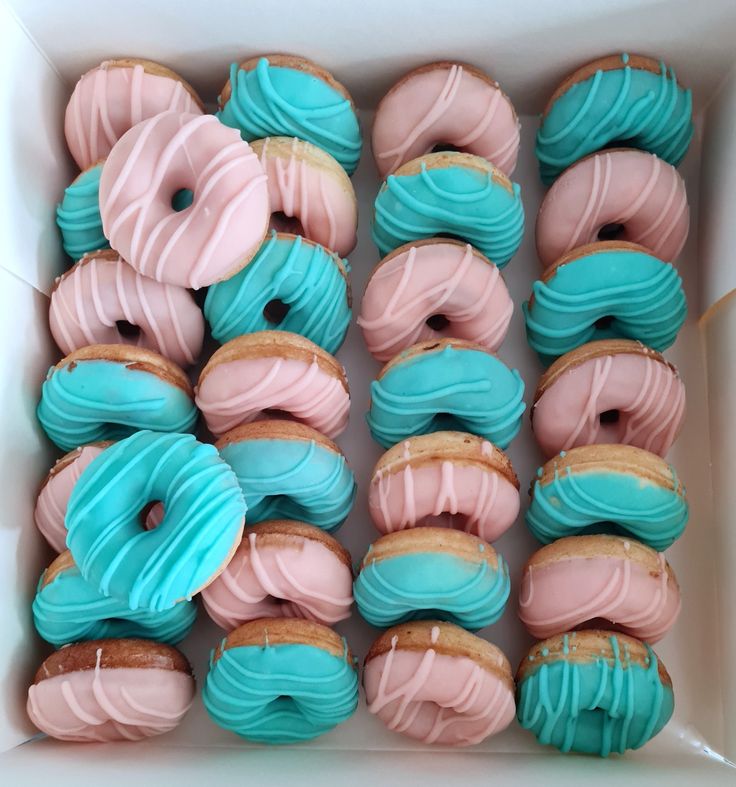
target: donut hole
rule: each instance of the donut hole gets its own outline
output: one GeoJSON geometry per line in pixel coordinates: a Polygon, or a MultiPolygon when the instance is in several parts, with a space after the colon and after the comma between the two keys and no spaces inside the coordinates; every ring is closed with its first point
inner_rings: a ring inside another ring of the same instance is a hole
{"type": "Polygon", "coordinates": [[[610,425],[618,423],[620,419],[620,413],[618,409],[613,409],[602,412],[599,416],[599,420],[602,425],[610,425]]]}
{"type": "Polygon", "coordinates": [[[452,514],[449,512],[442,512],[438,515],[430,514],[416,521],[416,527],[439,527],[449,529],[466,530],[467,516],[463,514],[452,514]]]}
{"type": "Polygon", "coordinates": [[[439,313],[441,314],[434,314],[427,318],[425,322],[428,327],[434,331],[439,332],[445,330],[450,324],[450,322],[446,315],[439,313]]]}
{"type": "Polygon", "coordinates": [[[271,299],[265,306],[263,310],[263,317],[270,323],[277,325],[283,322],[290,310],[290,305],[285,303],[279,299],[271,299]]]}
{"type": "Polygon", "coordinates": [[[440,412],[436,414],[432,421],[432,429],[429,431],[467,431],[467,427],[452,414],[440,412]]]}
{"type": "Polygon", "coordinates": [[[176,212],[180,212],[191,206],[193,202],[193,192],[189,189],[183,188],[174,192],[171,198],[171,208],[176,212]]]}
{"type": "Polygon", "coordinates": [[[138,518],[141,527],[146,530],[153,530],[160,524],[164,516],[164,506],[162,501],[151,501],[141,508],[138,518]]]}
{"type": "Polygon", "coordinates": [[[610,329],[614,319],[615,318],[611,316],[607,315],[595,320],[594,327],[599,330],[605,330],[610,329]]]}
{"type": "Polygon", "coordinates": [[[443,142],[439,142],[434,145],[430,151],[430,153],[449,152],[462,152],[462,148],[459,148],[451,143],[443,142]]]}
{"type": "Polygon", "coordinates": [[[288,215],[282,211],[276,211],[270,216],[269,228],[278,232],[304,236],[306,234],[303,226],[300,220],[296,217],[288,215]]]}
{"type": "Polygon", "coordinates": [[[127,339],[136,340],[140,335],[141,331],[140,327],[125,320],[118,320],[115,324],[118,332],[123,339],[127,339]]]}
{"type": "Polygon", "coordinates": [[[620,239],[624,232],[624,225],[621,223],[609,223],[600,228],[597,237],[598,241],[612,241],[620,239]]]}
{"type": "Polygon", "coordinates": [[[292,413],[276,408],[267,408],[262,410],[258,420],[267,420],[274,419],[279,420],[298,421],[292,413]]]}
{"type": "Polygon", "coordinates": [[[438,239],[445,239],[457,241],[464,243],[468,242],[462,237],[458,235],[446,232],[438,233],[433,236],[438,239]]]}

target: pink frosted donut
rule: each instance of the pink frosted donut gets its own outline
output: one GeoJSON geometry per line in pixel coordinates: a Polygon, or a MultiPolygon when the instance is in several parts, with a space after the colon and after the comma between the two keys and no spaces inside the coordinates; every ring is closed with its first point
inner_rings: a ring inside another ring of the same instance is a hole
{"type": "Polygon", "coordinates": [[[689,209],[684,181],[674,167],[650,153],[631,149],[616,149],[593,154],[579,161],[568,169],[555,181],[542,202],[536,221],[536,242],[538,255],[544,267],[548,267],[568,251],[595,241],[616,239],[635,243],[645,247],[661,260],[671,263],[679,255],[686,241],[689,227],[689,209]]]}
{"type": "Polygon", "coordinates": [[[545,457],[550,458],[562,451],[581,445],[622,443],[645,449],[664,457],[679,433],[685,415],[685,388],[676,369],[658,353],[636,341],[613,339],[592,342],[575,349],[556,360],[539,381],[531,414],[533,432],[545,457]]]}
{"type": "Polygon", "coordinates": [[[191,294],[184,288],[161,283],[137,273],[113,250],[104,250],[87,254],[57,280],[51,295],[49,318],[51,332],[57,344],[65,355],[81,347],[92,344],[130,344],[154,350],[181,366],[193,365],[200,354],[204,333],[204,319],[191,294]]]}
{"type": "Polygon", "coordinates": [[[365,291],[358,320],[369,352],[379,361],[384,362],[416,342],[446,336],[470,340],[496,351],[505,337],[513,311],[513,303],[498,268],[470,245],[454,240],[427,239],[402,246],[385,257],[373,271],[365,291]]]}
{"type": "Polygon", "coordinates": [[[165,112],[136,125],[117,142],[104,163],[100,180],[99,199],[104,233],[113,248],[140,273],[160,281],[196,289],[232,276],[246,265],[257,251],[267,231],[269,210],[266,176],[257,157],[237,131],[222,124],[214,116],[165,112]],[[193,192],[193,203],[179,212],[172,207],[172,201],[184,188],[193,192]]]}
{"type": "Polygon", "coordinates": [[[519,122],[512,103],[496,83],[480,70],[466,64],[447,62],[436,62],[413,70],[400,79],[382,99],[376,112],[372,135],[372,150],[382,180],[406,162],[430,152],[437,146],[447,146],[485,158],[505,174],[510,176],[515,168],[520,141],[519,122]]]}

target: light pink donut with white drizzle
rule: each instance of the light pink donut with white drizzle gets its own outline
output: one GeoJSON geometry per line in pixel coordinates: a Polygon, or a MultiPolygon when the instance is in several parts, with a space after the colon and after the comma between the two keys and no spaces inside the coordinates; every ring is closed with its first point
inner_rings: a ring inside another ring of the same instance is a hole
{"type": "Polygon", "coordinates": [[[542,202],[536,221],[536,242],[538,255],[544,267],[548,267],[564,254],[573,249],[601,239],[622,240],[642,245],[664,262],[673,262],[680,253],[687,239],[689,227],[689,208],[684,181],[674,167],[650,153],[631,149],[616,149],[593,154],[579,161],[569,168],[555,181],[542,202]],[[614,235],[604,233],[612,229],[616,231],[614,235]]]}
{"type": "Polygon", "coordinates": [[[259,248],[267,230],[269,209],[266,175],[256,155],[236,130],[223,125],[215,116],[166,112],[137,124],[117,142],[104,163],[100,180],[99,201],[104,233],[113,248],[140,273],[162,282],[197,289],[234,275],[248,263],[259,248]],[[173,197],[184,188],[193,192],[193,203],[177,213],[172,206],[173,197]]]}

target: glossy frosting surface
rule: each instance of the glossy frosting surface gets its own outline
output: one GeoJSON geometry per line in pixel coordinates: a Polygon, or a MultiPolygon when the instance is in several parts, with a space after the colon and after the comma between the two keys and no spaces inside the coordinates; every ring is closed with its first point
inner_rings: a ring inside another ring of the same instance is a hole
{"type": "Polygon", "coordinates": [[[72,259],[77,260],[88,252],[109,247],[109,242],[103,233],[101,216],[99,210],[99,186],[102,164],[98,163],[82,172],[65,190],[61,203],[57,206],[56,221],[61,232],[64,249],[72,259]]]}

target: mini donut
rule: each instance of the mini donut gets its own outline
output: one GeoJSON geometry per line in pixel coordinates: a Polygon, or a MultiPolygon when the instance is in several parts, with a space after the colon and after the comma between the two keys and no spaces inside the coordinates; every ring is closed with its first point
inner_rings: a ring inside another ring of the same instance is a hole
{"type": "Polygon", "coordinates": [[[386,534],[371,545],[358,568],[353,593],[359,613],[371,626],[386,627],[410,620],[435,619],[446,620],[470,630],[478,630],[499,620],[505,609],[511,591],[507,562],[487,543],[473,535],[446,528],[423,527],[386,534]]]}
{"type": "Polygon", "coordinates": [[[49,320],[51,332],[59,348],[66,354],[90,344],[128,344],[152,349],[180,366],[193,365],[201,352],[204,333],[204,319],[190,292],[184,288],[160,283],[139,274],[112,249],[87,254],[70,269],[57,279],[51,293],[49,320]]]}
{"type": "Polygon", "coordinates": [[[550,363],[558,357],[592,340],[611,338],[635,339],[658,351],[662,351],[673,344],[687,314],[687,304],[681,278],[673,266],[654,257],[643,247],[621,241],[605,241],[582,246],[566,254],[545,270],[540,280],[534,283],[529,301],[523,304],[528,342],[544,363],[550,363]]]}
{"type": "Polygon", "coordinates": [[[454,237],[471,244],[500,268],[504,267],[518,250],[524,232],[524,214],[519,185],[511,182],[505,174],[481,157],[459,152],[440,152],[427,154],[404,164],[385,180],[375,200],[372,237],[382,256],[408,242],[439,235],[454,237]]]}
{"type": "Polygon", "coordinates": [[[221,344],[244,334],[271,329],[290,331],[304,336],[332,354],[342,345],[351,319],[351,293],[348,277],[349,263],[318,244],[303,237],[273,230],[249,265],[233,277],[209,287],[204,305],[204,312],[214,337],[221,344]]]}
{"type": "Polygon", "coordinates": [[[352,508],[356,493],[355,479],[344,455],[336,444],[314,429],[298,422],[272,419],[241,425],[226,434],[215,444],[221,455],[233,469],[241,485],[248,509],[248,524],[277,519],[291,519],[311,524],[327,531],[335,530],[344,522],[352,508]]]}
{"type": "Polygon", "coordinates": [[[385,365],[371,384],[370,408],[366,417],[373,439],[386,448],[415,435],[447,430],[464,431],[483,437],[502,449],[506,448],[519,431],[525,406],[523,401],[524,383],[517,370],[509,368],[484,347],[464,340],[446,338],[418,343],[400,353],[385,365]]]}
{"type": "Polygon", "coordinates": [[[294,137],[269,137],[252,142],[252,147],[267,175],[272,228],[304,236],[341,256],[349,254],[355,248],[358,214],[357,201],[351,181],[341,166],[327,153],[314,145],[294,137]]]}
{"type": "Polygon", "coordinates": [[[37,416],[47,435],[61,450],[68,451],[88,443],[125,437],[140,429],[151,429],[161,432],[190,432],[194,430],[198,416],[190,383],[184,372],[172,362],[151,350],[127,345],[96,344],[81,348],[69,354],[50,369],[43,383],[37,416]]]}
{"type": "Polygon", "coordinates": [[[305,58],[292,55],[271,54],[264,56],[251,58],[239,64],[231,63],[229,77],[218,99],[217,117],[222,122],[239,130],[243,139],[251,141],[271,136],[288,136],[303,139],[326,151],[351,175],[357,167],[362,147],[362,137],[353,100],[348,90],[325,69],[305,58]]]}
{"type": "Polygon", "coordinates": [[[538,256],[544,267],[550,266],[561,256],[577,247],[600,240],[616,240],[627,241],[645,247],[653,255],[666,262],[673,262],[683,249],[689,230],[689,208],[685,184],[675,168],[655,155],[642,151],[627,149],[615,149],[592,154],[575,163],[558,178],[544,197],[536,220],[536,243],[538,256]]]}
{"type": "Polygon", "coordinates": [[[325,626],[312,621],[283,618],[264,618],[244,624],[230,633],[212,653],[202,697],[205,708],[215,724],[249,740],[263,743],[280,744],[309,740],[324,734],[352,716],[358,704],[358,679],[353,657],[344,638],[325,626]]]}
{"type": "Polygon", "coordinates": [[[531,414],[534,435],[545,457],[550,458],[561,451],[582,445],[606,443],[621,443],[642,448],[662,456],[666,455],[680,431],[685,413],[685,389],[676,367],[664,359],[662,355],[638,342],[624,339],[608,339],[588,343],[560,357],[541,377],[535,395],[531,414]]]}
{"type": "Polygon", "coordinates": [[[607,56],[586,64],[571,74],[558,86],[544,110],[536,140],[536,152],[543,182],[548,185],[565,169],[588,154],[606,147],[624,146],[640,149],[656,155],[676,167],[686,154],[693,132],[691,91],[679,85],[673,69],[651,58],[639,55],[617,54],[607,56]]]}
{"type": "Polygon", "coordinates": [[[363,297],[359,322],[368,351],[378,360],[384,362],[416,342],[450,336],[476,342],[495,352],[505,338],[513,311],[513,303],[497,266],[468,244],[448,239],[428,239],[399,247],[382,260],[372,272],[363,297]]]}
{"type": "Polygon", "coordinates": [[[71,644],[54,652],[41,664],[28,691],[27,712],[34,725],[49,736],[60,740],[86,742],[135,741],[169,732],[178,725],[191,706],[195,693],[195,683],[191,667],[184,655],[169,645],[138,639],[101,639],[71,644]]]}
{"type": "Polygon", "coordinates": [[[520,507],[518,479],[506,454],[481,437],[459,432],[437,432],[411,438],[390,448],[378,461],[373,471],[368,496],[368,509],[374,524],[382,534],[420,526],[447,526],[467,532],[490,542],[501,536],[516,520],[520,507]]]}
{"type": "Polygon", "coordinates": [[[99,199],[104,233],[113,248],[140,273],[163,282],[196,289],[232,276],[248,263],[258,249],[266,233],[269,213],[266,175],[256,155],[236,131],[223,125],[214,116],[164,112],[135,126],[117,142],[104,163],[99,188],[99,199]],[[192,193],[189,207],[176,199],[186,190],[192,193]]]}
{"type": "Polygon", "coordinates": [[[125,602],[131,610],[146,609],[155,612],[169,609],[183,599],[189,599],[217,577],[226,566],[241,540],[246,508],[236,476],[212,445],[200,443],[192,435],[168,434],[140,431],[108,448],[88,466],[73,489],[66,514],[67,542],[72,556],[84,579],[103,595],[125,602]],[[153,530],[141,530],[140,513],[148,504],[160,501],[163,505],[163,519],[153,530]]]}
{"type": "Polygon", "coordinates": [[[689,508],[684,487],[674,468],[657,455],[633,446],[612,444],[581,446],[570,449],[551,459],[539,469],[530,489],[531,502],[526,513],[526,522],[532,534],[541,542],[546,544],[559,538],[593,532],[614,533],[632,537],[659,551],[666,549],[682,535],[689,517],[689,508]]]}
{"type": "Polygon", "coordinates": [[[515,715],[514,686],[510,663],[498,647],[450,623],[435,621],[417,621],[396,626],[381,634],[373,643],[365,659],[363,679],[368,707],[389,729],[428,744],[467,746],[477,744],[508,727],[515,715]]]}
{"type": "Polygon", "coordinates": [[[663,555],[637,542],[613,535],[590,535],[564,538],[542,548],[532,555],[525,565],[519,596],[519,616],[533,637],[541,639],[576,628],[588,628],[591,624],[601,628],[609,628],[652,643],[659,641],[673,625],[679,615],[681,604],[679,587],[676,577],[663,555]]]}
{"type": "Polygon", "coordinates": [[[517,670],[517,718],[522,727],[531,731],[543,745],[551,745],[566,753],[572,751],[606,757],[613,753],[621,754],[628,749],[638,749],[659,733],[672,716],[674,701],[671,677],[650,646],[626,635],[596,630],[586,630],[557,635],[534,645],[517,670]]]}
{"type": "Polygon", "coordinates": [[[109,242],[103,233],[101,216],[99,210],[99,184],[102,168],[102,161],[92,165],[79,174],[65,190],[63,198],[56,211],[56,221],[62,236],[62,241],[65,252],[74,260],[78,260],[88,252],[109,248],[109,242]]]}
{"type": "Polygon", "coordinates": [[[195,391],[197,405],[203,413],[209,429],[218,437],[239,425],[267,417],[285,414],[318,430],[331,438],[340,434],[347,425],[350,402],[348,381],[343,367],[334,357],[306,338],[286,331],[263,331],[234,338],[214,353],[202,371],[195,391]]]}

